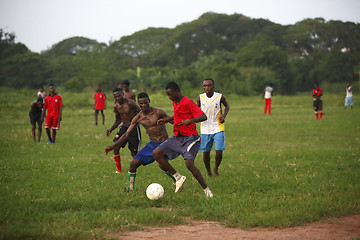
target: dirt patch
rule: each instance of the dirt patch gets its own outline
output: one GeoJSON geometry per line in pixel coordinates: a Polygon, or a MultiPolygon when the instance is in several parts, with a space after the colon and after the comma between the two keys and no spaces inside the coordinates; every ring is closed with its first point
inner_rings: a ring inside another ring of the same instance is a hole
{"type": "Polygon", "coordinates": [[[281,240],[289,239],[296,240],[314,239],[319,240],[340,240],[338,239],[347,240],[360,238],[360,215],[352,215],[341,218],[335,218],[327,219],[326,223],[310,223],[300,227],[280,228],[253,228],[249,230],[243,230],[236,228],[230,228],[222,226],[216,222],[196,222],[191,225],[179,225],[163,228],[152,228],[148,231],[133,231],[120,234],[111,234],[111,237],[113,237],[124,240],[147,240],[152,239],[163,240],[167,239],[176,240],[212,240],[223,239],[230,240],[241,239],[252,240],[259,239],[274,240],[272,239],[281,240]]]}

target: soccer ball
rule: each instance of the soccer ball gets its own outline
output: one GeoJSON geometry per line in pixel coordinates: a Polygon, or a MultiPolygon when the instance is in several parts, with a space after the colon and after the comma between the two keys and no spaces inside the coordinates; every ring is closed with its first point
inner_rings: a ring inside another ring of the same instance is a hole
{"type": "Polygon", "coordinates": [[[164,189],[160,184],[156,183],[153,183],[149,185],[146,190],[146,196],[151,200],[157,200],[163,197],[164,193],[164,189]]]}

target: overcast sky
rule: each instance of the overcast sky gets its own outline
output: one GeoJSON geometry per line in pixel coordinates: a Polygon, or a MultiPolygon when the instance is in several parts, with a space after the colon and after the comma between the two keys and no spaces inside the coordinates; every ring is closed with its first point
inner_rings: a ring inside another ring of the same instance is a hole
{"type": "Polygon", "coordinates": [[[49,49],[53,45],[65,39],[78,36],[93,39],[107,44],[111,41],[119,40],[123,36],[129,35],[149,27],[164,27],[173,28],[182,23],[193,21],[206,12],[212,12],[230,14],[238,13],[253,18],[263,18],[283,25],[294,24],[306,18],[323,17],[326,21],[333,20],[339,20],[360,23],[360,0],[299,0],[295,1],[289,0],[0,0],[0,27],[6,32],[16,33],[16,42],[24,43],[30,50],[37,52],[49,49]]]}

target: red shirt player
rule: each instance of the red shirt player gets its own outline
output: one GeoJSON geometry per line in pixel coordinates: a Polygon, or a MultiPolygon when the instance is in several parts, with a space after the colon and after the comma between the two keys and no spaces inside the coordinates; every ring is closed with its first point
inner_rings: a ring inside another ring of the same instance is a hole
{"type": "Polygon", "coordinates": [[[176,186],[175,193],[181,190],[186,177],[180,174],[169,164],[168,160],[175,158],[181,154],[185,160],[188,169],[198,181],[202,187],[207,198],[214,196],[207,186],[199,169],[195,166],[194,161],[200,146],[200,137],[197,132],[195,123],[207,120],[207,117],[201,109],[191,100],[187,97],[183,96],[177,83],[173,82],[169,82],[166,87],[166,92],[170,100],[173,101],[174,113],[174,117],[166,117],[158,120],[158,124],[163,124],[169,122],[174,122],[173,131],[175,135],[165,141],[153,151],[153,156],[162,169],[172,174],[176,181],[176,186]]]}
{"type": "Polygon", "coordinates": [[[46,98],[45,97],[43,110],[41,118],[42,122],[45,116],[46,115],[45,126],[46,132],[48,136],[48,140],[47,144],[54,143],[55,143],[56,133],[56,131],[60,129],[60,122],[62,119],[62,100],[61,96],[56,93],[55,92],[55,85],[50,83],[49,88],[49,94],[46,98]],[[51,136],[50,129],[52,129],[52,138],[51,136]],[[47,116],[46,111],[48,111],[47,116]]]}
{"type": "Polygon", "coordinates": [[[99,111],[101,112],[103,120],[103,126],[105,122],[105,116],[103,111],[106,107],[106,96],[101,90],[99,85],[97,89],[97,90],[94,95],[95,102],[94,106],[95,112],[95,124],[98,125],[98,117],[99,111]]]}
{"type": "Polygon", "coordinates": [[[315,88],[314,88],[312,93],[313,99],[313,106],[315,113],[316,118],[318,119],[322,119],[323,111],[323,104],[321,99],[320,99],[323,94],[322,90],[319,86],[319,84],[315,84],[315,88]]]}

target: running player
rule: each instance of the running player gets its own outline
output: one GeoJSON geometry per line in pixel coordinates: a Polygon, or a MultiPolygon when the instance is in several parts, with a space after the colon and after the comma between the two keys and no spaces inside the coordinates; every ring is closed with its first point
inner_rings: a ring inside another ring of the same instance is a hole
{"type": "Polygon", "coordinates": [[[208,120],[201,122],[200,126],[201,134],[201,143],[199,151],[203,152],[203,159],[207,172],[208,176],[212,176],[210,165],[210,152],[214,142],[215,144],[215,153],[216,151],[214,173],[218,177],[218,169],[222,160],[223,155],[223,151],[225,148],[225,128],[224,124],[225,120],[230,108],[228,103],[224,95],[220,93],[214,91],[214,80],[210,78],[206,78],[203,82],[203,86],[205,93],[201,94],[197,99],[197,104],[206,115],[208,120]],[[222,113],[222,105],[224,105],[224,113],[222,113]]]}
{"type": "MultiPolygon", "coordinates": [[[[117,142],[124,133],[126,132],[130,125],[133,118],[140,112],[140,108],[134,100],[128,99],[124,97],[123,92],[121,88],[116,88],[113,92],[115,102],[114,105],[114,111],[116,118],[114,123],[111,128],[107,130],[107,136],[122,123],[121,127],[112,142],[117,142]]],[[[137,154],[140,145],[141,139],[141,135],[139,125],[137,125],[135,130],[130,133],[127,141],[126,141],[121,145],[114,147],[114,158],[117,168],[116,174],[122,172],[121,165],[120,150],[121,146],[123,149],[128,142],[128,147],[133,157],[137,154]]]]}
{"type": "Polygon", "coordinates": [[[171,101],[173,102],[174,113],[174,117],[165,117],[158,120],[158,124],[162,124],[174,121],[173,130],[175,136],[168,139],[154,150],[153,155],[163,170],[170,172],[176,180],[176,185],[175,194],[181,189],[186,177],[178,173],[169,163],[166,159],[173,159],[181,154],[185,160],[186,166],[201,185],[207,197],[212,197],[213,195],[209,188],[208,188],[204,179],[199,169],[195,166],[194,161],[200,146],[200,137],[197,132],[195,123],[205,121],[207,118],[201,109],[191,100],[187,97],[183,96],[177,83],[173,82],[169,82],[166,86],[166,93],[171,101]]]}
{"type": "MultiPolygon", "coordinates": [[[[138,95],[138,103],[141,109],[141,111],[133,118],[129,127],[125,133],[121,136],[119,140],[112,145],[105,148],[105,153],[108,154],[108,152],[123,144],[127,139],[129,135],[132,131],[139,124],[143,125],[151,141],[146,144],[134,157],[130,164],[128,175],[128,190],[134,190],[135,179],[137,172],[137,168],[142,165],[145,166],[155,161],[151,153],[164,141],[169,138],[164,124],[157,124],[158,120],[165,117],[169,117],[164,110],[153,107],[150,106],[150,100],[148,94],[143,92],[138,95]]],[[[171,177],[174,183],[176,179],[168,172],[165,171],[167,175],[171,177]]]]}

